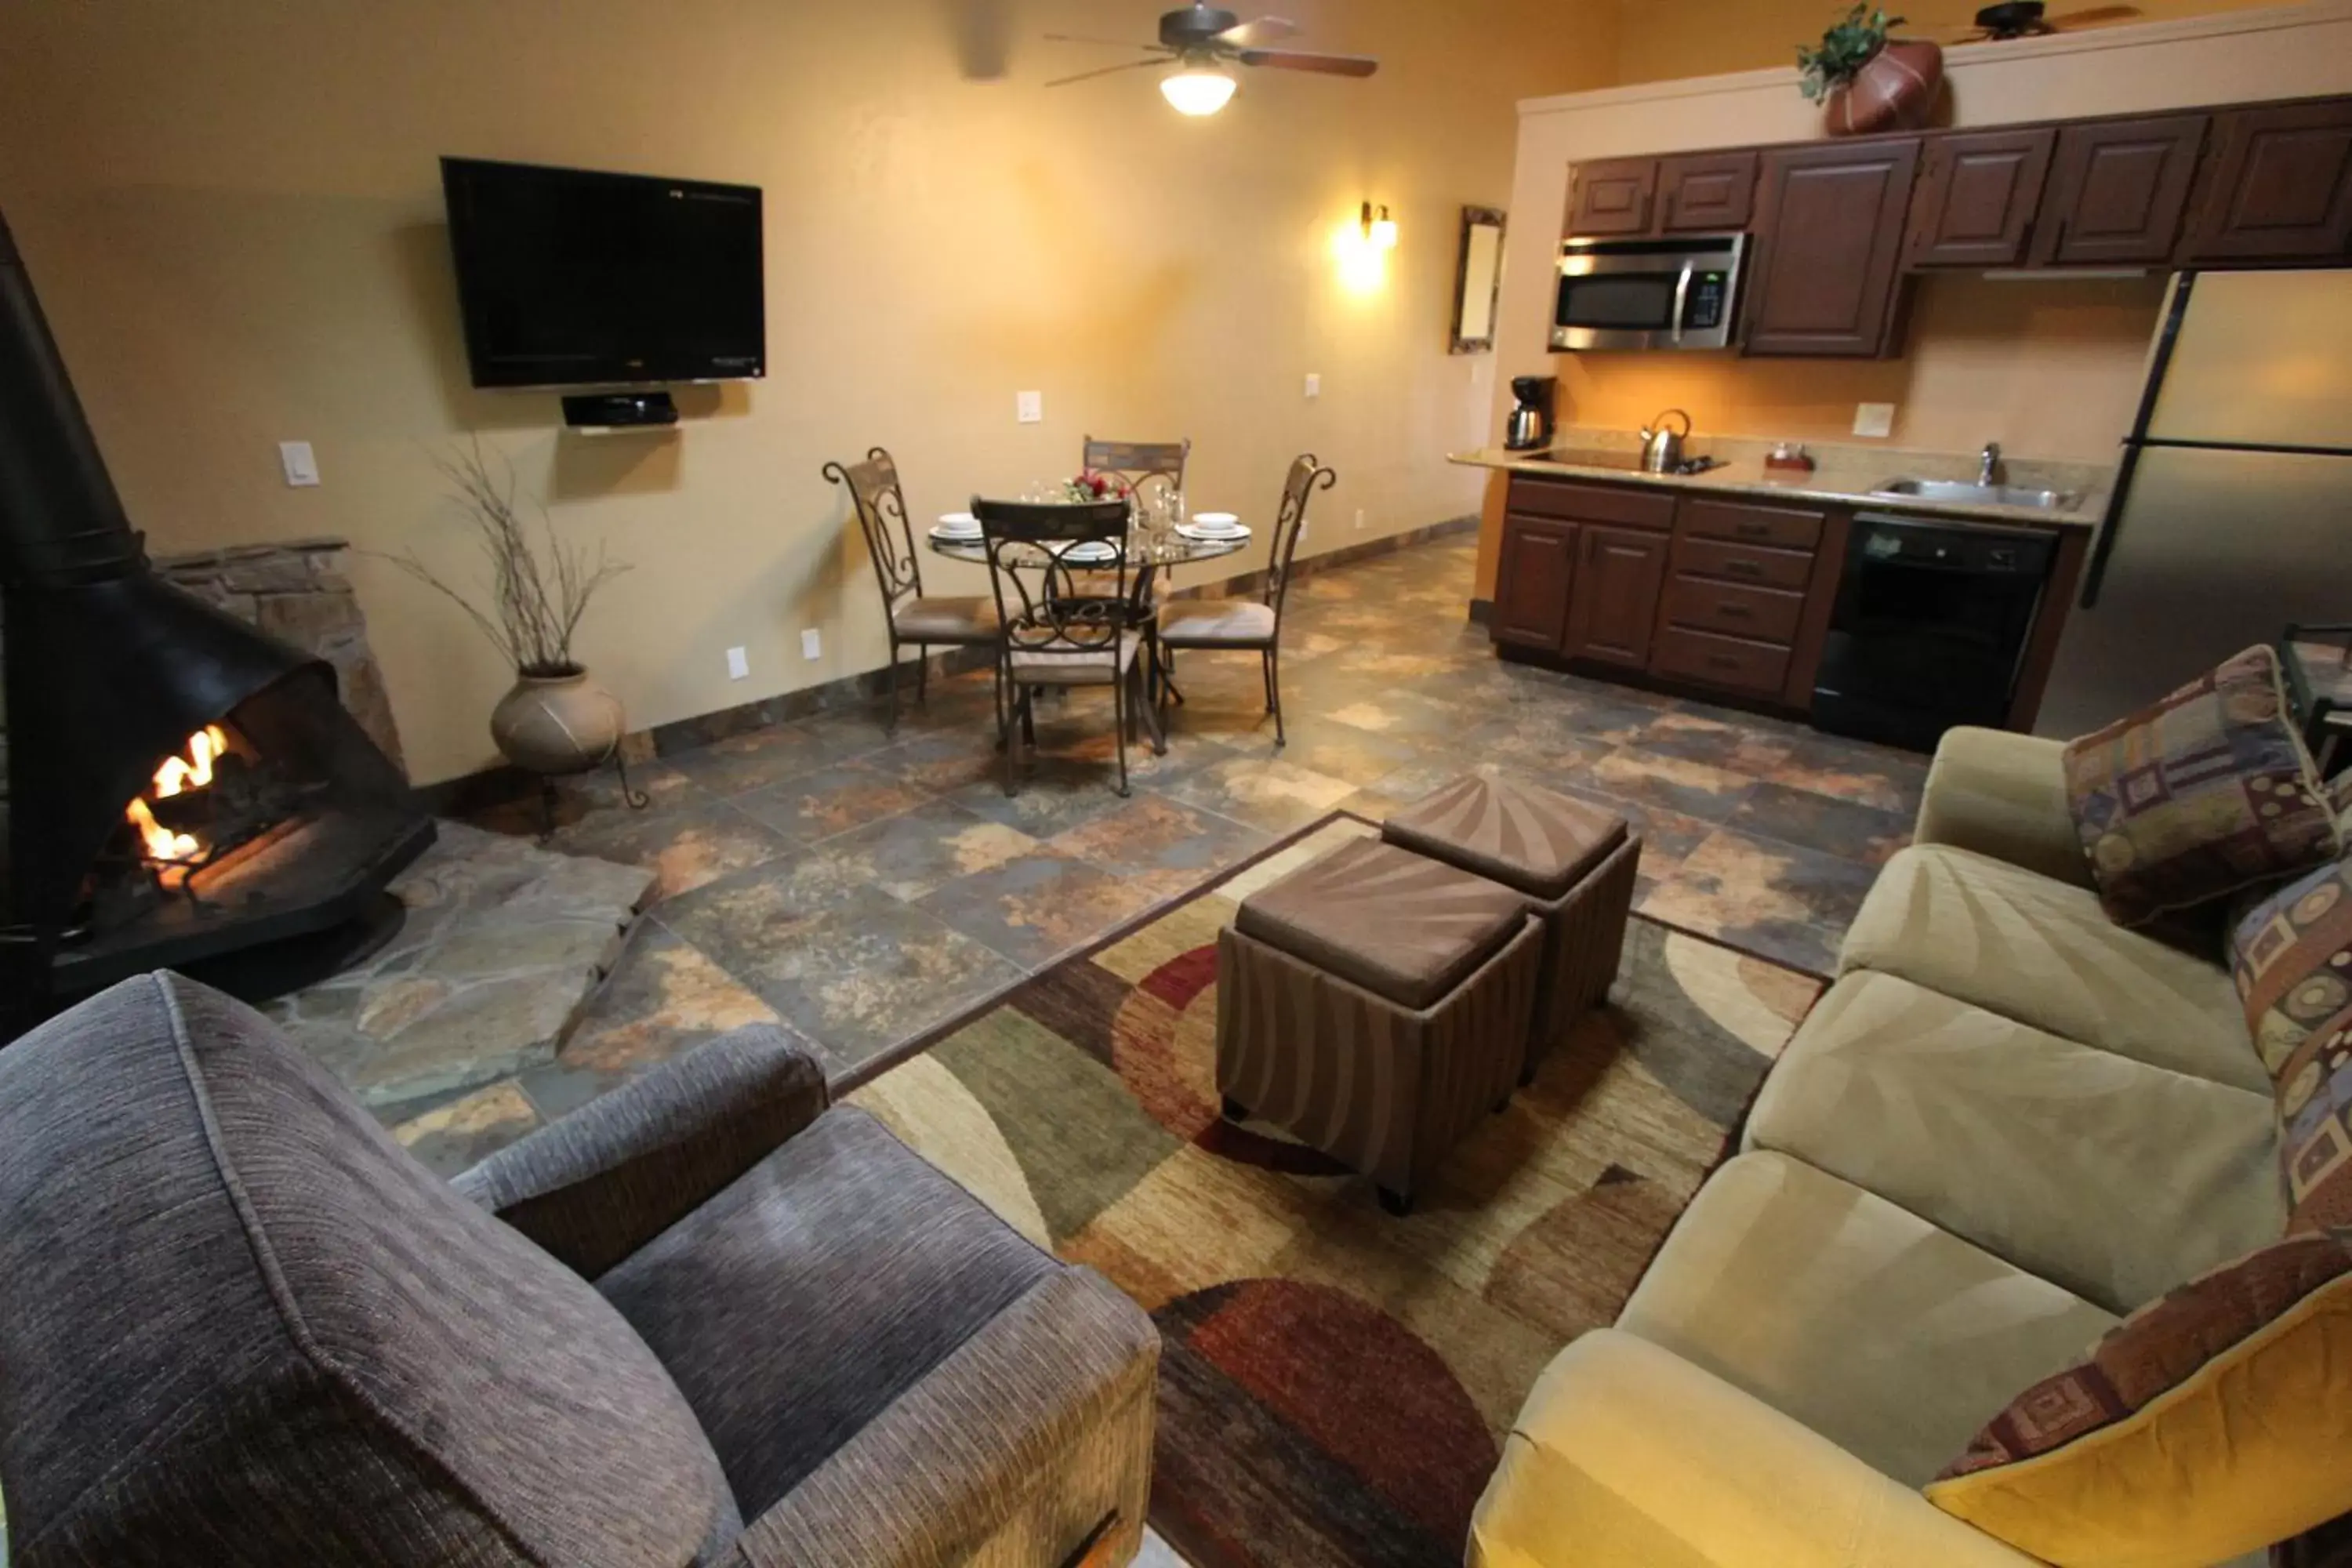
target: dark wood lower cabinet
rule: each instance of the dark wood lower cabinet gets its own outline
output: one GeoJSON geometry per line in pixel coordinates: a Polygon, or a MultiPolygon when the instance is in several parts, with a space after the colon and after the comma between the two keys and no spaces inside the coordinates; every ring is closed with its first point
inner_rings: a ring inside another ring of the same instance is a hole
{"type": "Polygon", "coordinates": [[[1576,523],[1507,511],[1490,626],[1496,641],[1538,649],[1560,652],[1565,642],[1577,542],[1576,523]]]}
{"type": "Polygon", "coordinates": [[[1658,531],[1585,524],[1580,530],[1574,577],[1570,595],[1564,649],[1570,657],[1646,668],[1665,574],[1670,535],[1658,531]]]}

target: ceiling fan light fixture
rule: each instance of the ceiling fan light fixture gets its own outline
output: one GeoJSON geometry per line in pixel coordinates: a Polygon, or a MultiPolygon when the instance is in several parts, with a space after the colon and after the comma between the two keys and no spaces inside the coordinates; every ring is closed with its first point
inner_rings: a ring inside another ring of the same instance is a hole
{"type": "Polygon", "coordinates": [[[1162,79],[1160,89],[1169,104],[1181,113],[1195,118],[1217,114],[1234,96],[1238,83],[1229,71],[1212,64],[1184,66],[1162,79]]]}

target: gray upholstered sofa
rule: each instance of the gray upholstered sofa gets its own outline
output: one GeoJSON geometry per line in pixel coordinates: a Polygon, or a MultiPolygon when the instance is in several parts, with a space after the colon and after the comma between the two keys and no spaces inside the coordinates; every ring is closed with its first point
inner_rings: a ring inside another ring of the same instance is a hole
{"type": "Polygon", "coordinates": [[[0,1051],[0,1474],[16,1568],[60,1563],[1024,1564],[1125,1561],[1140,1539],[1150,1473],[1158,1340],[1144,1314],[1097,1278],[1042,1255],[858,1110],[829,1110],[820,1071],[771,1030],[717,1039],[445,1184],[407,1156],[338,1085],[245,1006],[174,975],[126,981],[0,1051]]]}

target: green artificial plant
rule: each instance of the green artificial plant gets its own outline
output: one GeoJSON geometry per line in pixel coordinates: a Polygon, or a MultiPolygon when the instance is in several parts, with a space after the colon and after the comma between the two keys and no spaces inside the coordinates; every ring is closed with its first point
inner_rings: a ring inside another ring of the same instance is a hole
{"type": "Polygon", "coordinates": [[[1808,100],[1819,101],[1835,89],[1844,86],[1883,47],[1890,29],[1904,23],[1904,16],[1889,17],[1883,9],[1874,11],[1865,4],[1856,4],[1843,20],[1826,29],[1818,47],[1797,46],[1797,60],[1801,73],[1801,87],[1808,100]]]}

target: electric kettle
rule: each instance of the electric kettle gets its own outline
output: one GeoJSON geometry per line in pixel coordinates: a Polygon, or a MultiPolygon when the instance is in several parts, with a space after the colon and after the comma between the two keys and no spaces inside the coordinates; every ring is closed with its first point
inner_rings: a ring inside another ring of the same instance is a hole
{"type": "Polygon", "coordinates": [[[1642,467],[1643,471],[1661,474],[1677,472],[1683,461],[1682,450],[1684,440],[1691,434],[1693,424],[1691,415],[1678,408],[1670,408],[1654,416],[1652,421],[1638,432],[1643,444],[1642,467]],[[1676,415],[1682,419],[1682,429],[1678,432],[1664,427],[1666,421],[1676,415]]]}

